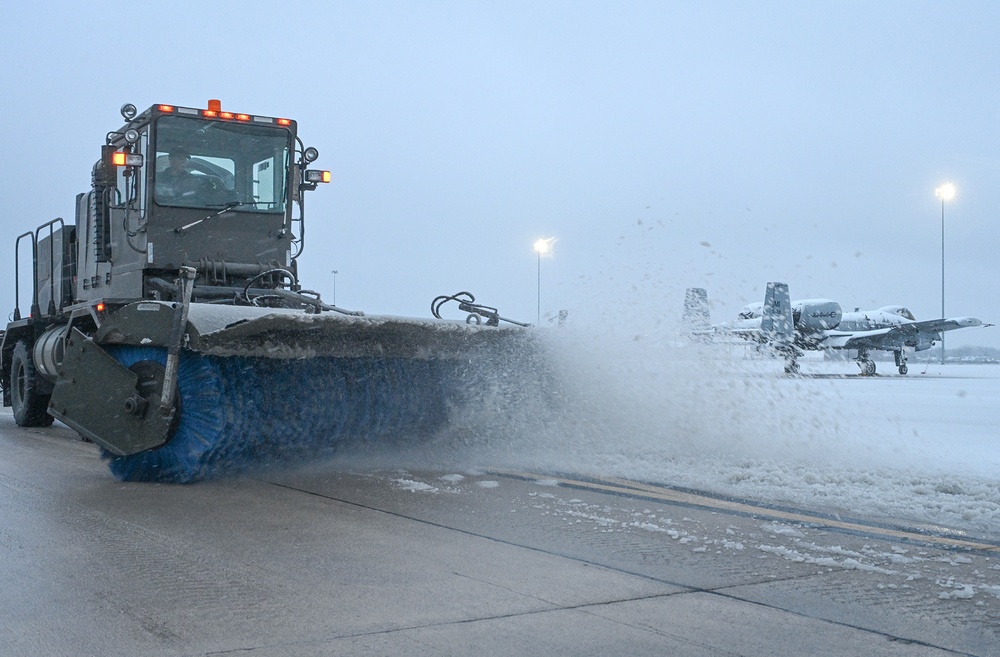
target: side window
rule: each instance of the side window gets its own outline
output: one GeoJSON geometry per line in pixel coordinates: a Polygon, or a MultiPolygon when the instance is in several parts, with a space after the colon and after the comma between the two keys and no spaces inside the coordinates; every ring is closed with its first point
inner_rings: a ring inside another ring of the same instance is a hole
{"type": "Polygon", "coordinates": [[[275,187],[273,158],[268,158],[254,164],[253,169],[253,200],[259,206],[269,207],[275,203],[275,187]]]}

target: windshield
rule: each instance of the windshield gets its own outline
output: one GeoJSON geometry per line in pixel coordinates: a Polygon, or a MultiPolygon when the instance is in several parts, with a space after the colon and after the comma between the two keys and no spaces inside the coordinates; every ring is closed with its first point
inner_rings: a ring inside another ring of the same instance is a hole
{"type": "Polygon", "coordinates": [[[289,159],[291,134],[287,129],[230,122],[212,121],[176,116],[163,116],[157,122],[155,153],[155,201],[160,205],[183,207],[220,208],[230,205],[234,210],[264,213],[283,213],[286,197],[286,172],[289,159]]]}

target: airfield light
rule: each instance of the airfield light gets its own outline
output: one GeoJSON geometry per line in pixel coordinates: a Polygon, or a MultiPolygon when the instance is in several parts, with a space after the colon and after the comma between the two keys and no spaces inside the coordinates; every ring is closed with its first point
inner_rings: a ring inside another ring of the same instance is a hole
{"type": "Polygon", "coordinates": [[[554,238],[545,238],[539,239],[534,243],[534,249],[539,256],[548,254],[551,249],[554,238]]]}
{"type": "Polygon", "coordinates": [[[955,197],[956,191],[955,185],[951,183],[945,183],[936,189],[935,193],[944,201],[950,201],[955,197]]]}
{"type": "MultiPolygon", "coordinates": [[[[941,200],[941,317],[945,318],[945,202],[954,199],[956,192],[956,188],[954,184],[947,182],[938,187],[934,192],[941,200]]],[[[943,366],[945,362],[945,340],[944,331],[941,334],[941,352],[940,361],[943,366]]]]}
{"type": "Polygon", "coordinates": [[[551,251],[556,238],[541,238],[535,241],[533,246],[537,256],[537,317],[536,324],[540,326],[540,292],[541,288],[540,273],[540,263],[542,255],[548,255],[551,251]]]}

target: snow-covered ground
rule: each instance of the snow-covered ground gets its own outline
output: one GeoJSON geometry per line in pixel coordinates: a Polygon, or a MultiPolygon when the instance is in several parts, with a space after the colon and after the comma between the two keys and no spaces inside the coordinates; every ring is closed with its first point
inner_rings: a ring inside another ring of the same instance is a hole
{"type": "Polygon", "coordinates": [[[517,414],[491,407],[489,395],[460,429],[417,454],[397,454],[408,466],[424,464],[453,468],[517,468],[530,471],[620,477],[697,489],[770,503],[785,504],[851,517],[950,529],[984,538],[1000,538],[1000,366],[911,364],[909,376],[898,376],[891,363],[880,363],[880,376],[859,377],[855,363],[827,363],[819,359],[804,359],[800,378],[783,376],[781,363],[644,335],[595,336],[552,331],[552,377],[528,398],[546,401],[524,404],[517,414]]]}

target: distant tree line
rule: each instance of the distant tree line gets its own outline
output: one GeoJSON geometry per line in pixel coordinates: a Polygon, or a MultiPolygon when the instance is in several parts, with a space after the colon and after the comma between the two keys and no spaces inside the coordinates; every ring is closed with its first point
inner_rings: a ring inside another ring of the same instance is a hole
{"type": "MultiPolygon", "coordinates": [[[[958,347],[947,347],[945,351],[946,362],[996,363],[1000,363],[1000,349],[982,346],[962,346],[958,347]]],[[[910,359],[917,361],[940,361],[941,349],[939,344],[931,349],[914,354],[910,359]]]]}

